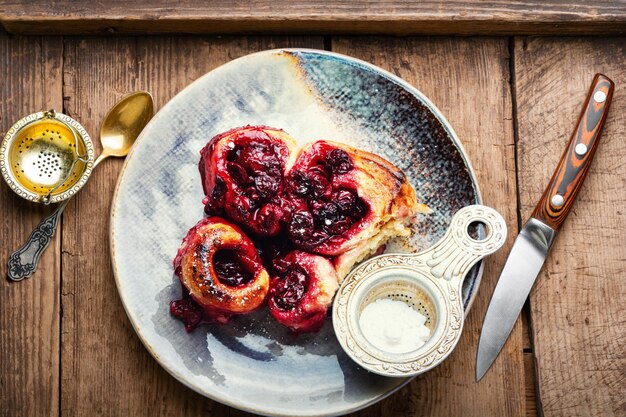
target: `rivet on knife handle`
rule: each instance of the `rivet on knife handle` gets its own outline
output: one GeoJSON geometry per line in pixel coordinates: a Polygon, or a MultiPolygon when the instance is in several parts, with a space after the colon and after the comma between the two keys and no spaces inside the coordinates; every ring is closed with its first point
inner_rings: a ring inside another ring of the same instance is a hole
{"type": "Polygon", "coordinates": [[[546,224],[555,230],[559,229],[569,212],[586,175],[598,144],[611,102],[614,90],[614,84],[608,77],[596,73],[579,119],[568,146],[565,151],[549,184],[531,216],[546,224]]]}

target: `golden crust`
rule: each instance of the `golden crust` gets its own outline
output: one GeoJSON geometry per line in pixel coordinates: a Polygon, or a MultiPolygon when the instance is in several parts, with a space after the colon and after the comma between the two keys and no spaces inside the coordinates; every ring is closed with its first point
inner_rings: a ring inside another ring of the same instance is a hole
{"type": "Polygon", "coordinates": [[[402,171],[388,161],[376,155],[352,148],[352,152],[344,145],[344,150],[353,157],[356,169],[355,173],[359,187],[359,195],[370,204],[371,209],[376,217],[385,222],[392,218],[407,218],[415,214],[417,207],[417,199],[413,188],[402,171]]]}
{"type": "Polygon", "coordinates": [[[180,253],[180,278],[194,300],[203,307],[238,314],[246,313],[254,310],[262,304],[269,289],[269,275],[261,263],[257,253],[249,239],[235,226],[216,218],[209,218],[203,220],[190,232],[185,240],[180,253]],[[250,271],[254,275],[251,281],[238,287],[229,286],[221,282],[214,271],[213,257],[217,251],[222,249],[230,249],[241,253],[250,271]]]}

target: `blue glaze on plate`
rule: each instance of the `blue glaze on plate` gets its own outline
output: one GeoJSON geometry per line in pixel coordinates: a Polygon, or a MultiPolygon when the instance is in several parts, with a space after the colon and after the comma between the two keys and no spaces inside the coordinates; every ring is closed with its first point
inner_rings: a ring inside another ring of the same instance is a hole
{"type": "MultiPolygon", "coordinates": [[[[414,186],[419,199],[435,211],[419,218],[412,239],[393,243],[388,250],[417,252],[441,238],[454,212],[467,204],[481,203],[477,185],[461,145],[443,116],[422,94],[398,78],[367,63],[337,54],[310,50],[279,50],[257,53],[233,61],[205,75],[173,98],[146,127],[127,159],[117,187],[111,214],[111,251],[118,290],[129,317],[139,337],[158,362],[176,378],[199,393],[231,406],[261,414],[290,416],[339,415],[371,405],[404,385],[409,380],[380,377],[362,370],[343,353],[328,321],[319,334],[295,336],[273,320],[266,310],[238,318],[226,326],[201,326],[190,334],[169,314],[168,301],[180,297],[180,284],[173,274],[171,263],[183,236],[203,215],[201,182],[197,168],[200,149],[216,134],[238,126],[261,124],[284,129],[303,144],[320,138],[341,141],[380,154],[403,169],[414,186]]],[[[481,275],[478,267],[467,277],[463,292],[466,306],[470,305],[481,275]]]]}

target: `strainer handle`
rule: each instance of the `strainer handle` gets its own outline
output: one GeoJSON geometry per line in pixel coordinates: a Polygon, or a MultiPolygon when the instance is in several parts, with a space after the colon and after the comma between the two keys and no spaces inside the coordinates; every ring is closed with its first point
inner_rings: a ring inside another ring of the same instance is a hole
{"type": "Polygon", "coordinates": [[[429,268],[432,276],[450,281],[455,280],[461,283],[467,273],[479,260],[496,251],[503,245],[506,239],[507,229],[505,221],[497,211],[489,207],[480,205],[470,205],[459,210],[453,217],[450,225],[444,237],[431,248],[417,255],[429,268]],[[476,222],[484,224],[488,230],[486,236],[479,240],[474,239],[468,232],[469,225],[476,222]]]}
{"type": "Polygon", "coordinates": [[[35,271],[42,253],[49,244],[56,230],[58,222],[63,211],[69,201],[69,199],[62,202],[52,214],[43,219],[31,233],[27,242],[9,256],[7,275],[12,281],[20,281],[32,275],[35,271]]]}

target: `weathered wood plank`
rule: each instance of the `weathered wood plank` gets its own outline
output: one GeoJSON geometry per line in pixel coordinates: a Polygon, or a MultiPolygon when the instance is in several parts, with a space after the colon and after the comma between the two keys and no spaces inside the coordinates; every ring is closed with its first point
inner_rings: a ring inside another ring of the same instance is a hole
{"type": "Polygon", "coordinates": [[[320,33],[415,34],[593,34],[624,33],[626,29],[626,1],[552,0],[527,2],[499,0],[486,1],[448,0],[404,1],[400,0],[370,1],[339,0],[334,2],[297,0],[217,0],[209,2],[194,0],[154,0],[147,2],[121,2],[114,0],[106,0],[95,2],[78,2],[70,0],[55,1],[52,9],[48,3],[32,0],[6,0],[0,12],[0,19],[9,32],[35,34],[62,33],[66,34],[119,32],[128,33],[257,33],[261,32],[320,33]]]}
{"type": "MultiPolygon", "coordinates": [[[[30,233],[43,217],[51,213],[54,207],[46,207],[27,202],[16,195],[0,179],[0,212],[4,214],[0,231],[0,309],[0,416],[57,416],[59,396],[59,349],[60,239],[58,234],[40,260],[38,271],[30,278],[19,283],[12,283],[6,280],[6,262],[10,253],[26,241],[30,233]]],[[[11,37],[0,33],[0,129],[2,137],[14,122],[30,113],[51,108],[61,109],[62,99],[61,65],[62,61],[62,41],[60,37],[11,37]]]]}
{"type": "MultiPolygon", "coordinates": [[[[196,416],[200,415],[223,416],[228,414],[228,408],[205,398],[184,387],[162,369],[144,348],[132,329],[119,299],[112,274],[108,241],[108,223],[110,203],[122,160],[109,160],[97,168],[89,182],[67,209],[63,233],[63,288],[62,303],[64,313],[62,343],[62,415],[196,416]]],[[[96,136],[101,121],[109,108],[124,94],[139,89],[146,89],[152,92],[159,107],[193,80],[213,68],[238,56],[262,49],[293,46],[322,48],[322,38],[228,38],[224,39],[192,37],[116,38],[67,39],[65,43],[64,93],[67,112],[82,121],[89,132],[96,136]]]]}
{"type": "Polygon", "coordinates": [[[449,359],[437,368],[412,382],[409,386],[380,404],[361,412],[361,416],[448,416],[525,415],[524,370],[521,323],[515,326],[512,336],[494,367],[478,385],[475,381],[475,354],[482,322],[490,296],[517,229],[514,144],[507,41],[503,39],[412,38],[408,39],[384,38],[341,38],[333,41],[333,50],[370,61],[402,77],[426,94],[445,114],[463,142],[478,176],[485,203],[499,210],[507,220],[511,232],[507,244],[501,251],[486,260],[482,284],[458,346],[449,359]]]}
{"type": "Polygon", "coordinates": [[[531,295],[531,313],[534,348],[538,370],[539,399],[545,416],[599,415],[606,416],[626,416],[626,323],[623,305],[626,298],[626,283],[623,278],[626,267],[626,219],[623,214],[626,201],[625,173],[623,161],[626,150],[626,97],[622,88],[626,83],[626,38],[553,39],[547,38],[519,38],[515,43],[516,88],[518,101],[519,145],[518,149],[520,198],[523,217],[529,216],[554,170],[573,129],[594,73],[602,72],[614,80],[617,88],[603,136],[590,171],[569,217],[565,223],[531,295]]]}
{"type": "Polygon", "coordinates": [[[524,352],[525,387],[526,403],[526,417],[538,417],[538,410],[536,398],[536,389],[535,366],[534,357],[531,352],[524,352]]]}

